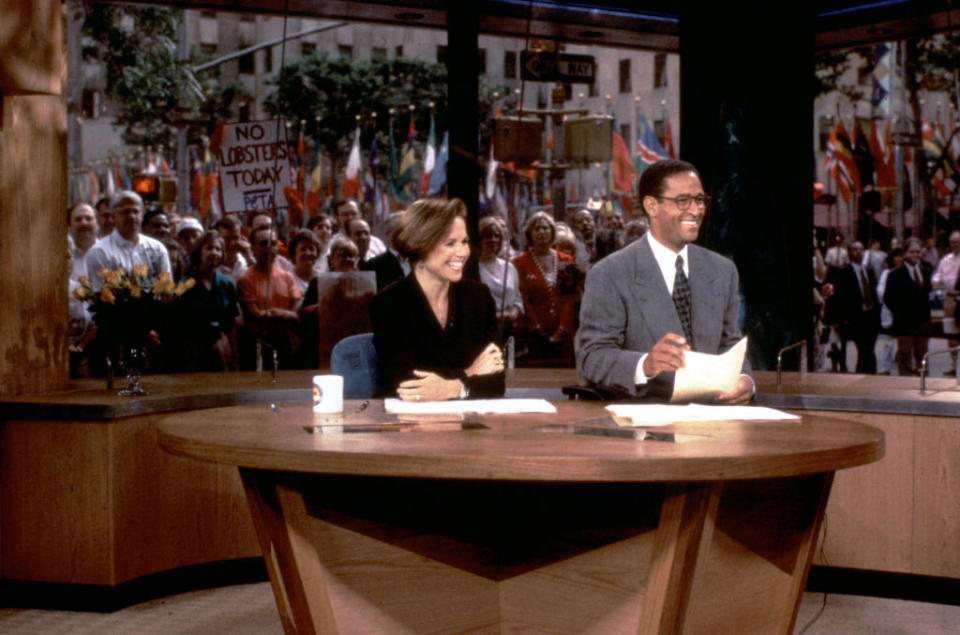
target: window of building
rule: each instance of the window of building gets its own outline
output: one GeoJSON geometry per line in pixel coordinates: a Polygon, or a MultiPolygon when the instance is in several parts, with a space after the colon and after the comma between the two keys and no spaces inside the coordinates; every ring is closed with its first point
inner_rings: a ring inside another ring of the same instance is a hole
{"type": "Polygon", "coordinates": [[[564,100],[569,101],[573,99],[573,88],[572,84],[568,83],[563,83],[564,95],[564,100]]]}
{"type": "Polygon", "coordinates": [[[621,59],[619,63],[619,93],[629,93],[632,91],[631,84],[631,61],[628,57],[627,59],[621,59]]]}
{"type": "Polygon", "coordinates": [[[447,61],[447,46],[443,45],[438,45],[436,48],[436,59],[437,63],[446,65],[447,61]]]}
{"type": "Polygon", "coordinates": [[[621,136],[625,141],[630,148],[630,141],[629,141],[631,137],[630,132],[630,124],[625,123],[619,125],[619,132],[621,136]]]}
{"type": "Polygon", "coordinates": [[[517,75],[517,56],[515,51],[505,51],[504,56],[504,79],[515,79],[517,75]]]}
{"type": "Polygon", "coordinates": [[[654,89],[665,88],[668,86],[667,61],[667,55],[664,53],[657,53],[654,57],[654,89]]]}
{"type": "Polygon", "coordinates": [[[593,83],[588,85],[588,97],[594,97],[598,96],[599,92],[596,81],[593,83]]]}
{"type": "Polygon", "coordinates": [[[537,109],[543,109],[547,108],[548,103],[546,90],[545,90],[542,85],[537,88],[537,109]]]}
{"type": "Polygon", "coordinates": [[[268,73],[272,72],[273,68],[273,52],[272,47],[268,47],[263,50],[264,58],[264,72],[268,73]]]}
{"type": "Polygon", "coordinates": [[[81,104],[81,109],[82,113],[85,118],[94,119],[99,118],[101,107],[101,96],[98,90],[92,89],[85,89],[82,91],[81,104]]]}
{"type": "Polygon", "coordinates": [[[238,59],[238,72],[242,74],[254,74],[255,70],[254,53],[249,53],[242,56],[238,59]]]}
{"type": "Polygon", "coordinates": [[[349,45],[338,45],[338,55],[349,59],[353,59],[353,46],[349,45]]]}
{"type": "Polygon", "coordinates": [[[301,56],[304,57],[310,56],[316,52],[316,43],[312,42],[301,42],[301,56]]]}
{"type": "Polygon", "coordinates": [[[401,45],[396,45],[394,53],[395,57],[403,57],[404,53],[404,47],[401,45]]]}
{"type": "Polygon", "coordinates": [[[482,74],[486,72],[486,49],[480,48],[478,51],[478,72],[482,74]]]}
{"type": "Polygon", "coordinates": [[[238,112],[238,121],[243,122],[250,121],[251,115],[251,104],[248,102],[243,102],[239,105],[238,112]]]}
{"type": "Polygon", "coordinates": [[[385,61],[387,58],[387,49],[384,47],[373,47],[371,50],[371,59],[375,61],[385,61]]]}

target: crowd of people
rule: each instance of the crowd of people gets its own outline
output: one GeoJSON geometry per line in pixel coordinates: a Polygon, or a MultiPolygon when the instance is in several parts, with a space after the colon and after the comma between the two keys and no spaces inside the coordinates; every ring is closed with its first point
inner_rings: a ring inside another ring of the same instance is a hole
{"type": "MultiPolygon", "coordinates": [[[[262,210],[243,216],[229,213],[206,228],[199,218],[177,215],[159,206],[147,207],[136,192],[120,191],[109,199],[74,205],[69,211],[71,373],[78,377],[103,372],[103,359],[109,355],[86,305],[71,294],[84,278],[99,292],[101,270],[146,265],[150,283],[163,275],[175,282],[194,279],[193,287],[152,326],[150,360],[153,371],[233,370],[253,368],[263,344],[276,351],[283,368],[317,368],[324,360],[321,318],[339,309],[328,299],[323,303],[321,279],[327,273],[368,271],[377,292],[411,274],[413,263],[395,244],[410,214],[392,213],[383,221],[383,240],[372,233],[355,200],[338,201],[334,215],[312,215],[305,228],[293,229],[280,241],[273,215],[262,210]]],[[[511,235],[501,217],[485,217],[480,224],[479,274],[494,300],[498,344],[514,336],[519,364],[573,365],[573,342],[585,274],[592,264],[642,235],[646,225],[641,219],[625,223],[620,210],[599,206],[574,212],[571,224],[556,222],[548,212],[537,212],[527,219],[520,237],[511,235]]]]}
{"type": "MultiPolygon", "coordinates": [[[[960,268],[960,230],[949,235],[949,252],[940,258],[934,240],[911,237],[902,242],[894,236],[885,252],[880,241],[874,239],[867,248],[859,240],[846,245],[843,234],[836,233],[829,248],[822,254],[814,240],[813,268],[814,272],[814,369],[842,372],[912,375],[918,374],[931,337],[952,337],[958,333],[956,318],[956,299],[960,292],[957,273],[960,268]],[[853,342],[856,349],[855,369],[847,368],[848,342],[853,342]],[[943,308],[943,320],[932,320],[932,308],[943,308]]],[[[956,376],[956,353],[952,355],[946,375],[956,376]]]]}

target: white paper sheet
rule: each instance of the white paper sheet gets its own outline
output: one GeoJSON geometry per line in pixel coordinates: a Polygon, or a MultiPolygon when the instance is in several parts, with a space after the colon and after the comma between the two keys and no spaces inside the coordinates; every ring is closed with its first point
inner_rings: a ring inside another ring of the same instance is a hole
{"type": "Polygon", "coordinates": [[[743,420],[753,421],[760,420],[789,421],[800,420],[798,416],[771,408],[756,406],[739,406],[694,404],[680,405],[652,404],[611,404],[606,407],[616,418],[618,424],[624,426],[650,427],[668,425],[681,422],[743,420]]]}
{"type": "Polygon", "coordinates": [[[545,413],[555,413],[556,409],[551,403],[542,399],[497,399],[459,400],[420,402],[408,402],[395,398],[387,398],[384,403],[386,412],[394,414],[463,414],[467,413],[488,414],[545,413]]]}
{"type": "Polygon", "coordinates": [[[717,396],[731,391],[736,388],[742,368],[747,346],[747,338],[743,337],[740,341],[724,353],[717,355],[688,351],[684,352],[685,366],[677,370],[675,374],[674,388],[671,401],[711,400],[717,396]]]}

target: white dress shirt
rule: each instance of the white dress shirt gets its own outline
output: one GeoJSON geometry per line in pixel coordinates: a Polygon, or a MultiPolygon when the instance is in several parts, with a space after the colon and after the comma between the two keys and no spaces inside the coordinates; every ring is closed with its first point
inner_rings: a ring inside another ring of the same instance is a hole
{"type": "Polygon", "coordinates": [[[151,285],[163,271],[171,274],[171,265],[166,247],[159,241],[143,234],[139,234],[137,243],[130,242],[114,230],[111,234],[99,240],[86,254],[88,277],[94,290],[100,290],[102,282],[96,274],[103,268],[111,270],[121,268],[130,273],[135,265],[147,265],[147,286],[151,285]]]}

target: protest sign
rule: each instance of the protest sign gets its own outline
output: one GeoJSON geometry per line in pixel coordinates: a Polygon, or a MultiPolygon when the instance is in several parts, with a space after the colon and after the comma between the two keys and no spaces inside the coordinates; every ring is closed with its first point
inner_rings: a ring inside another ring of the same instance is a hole
{"type": "Polygon", "coordinates": [[[281,119],[261,121],[224,124],[222,138],[218,150],[219,171],[225,211],[232,212],[282,208],[286,207],[286,200],[283,194],[284,188],[291,186],[289,152],[285,126],[281,119]]]}

